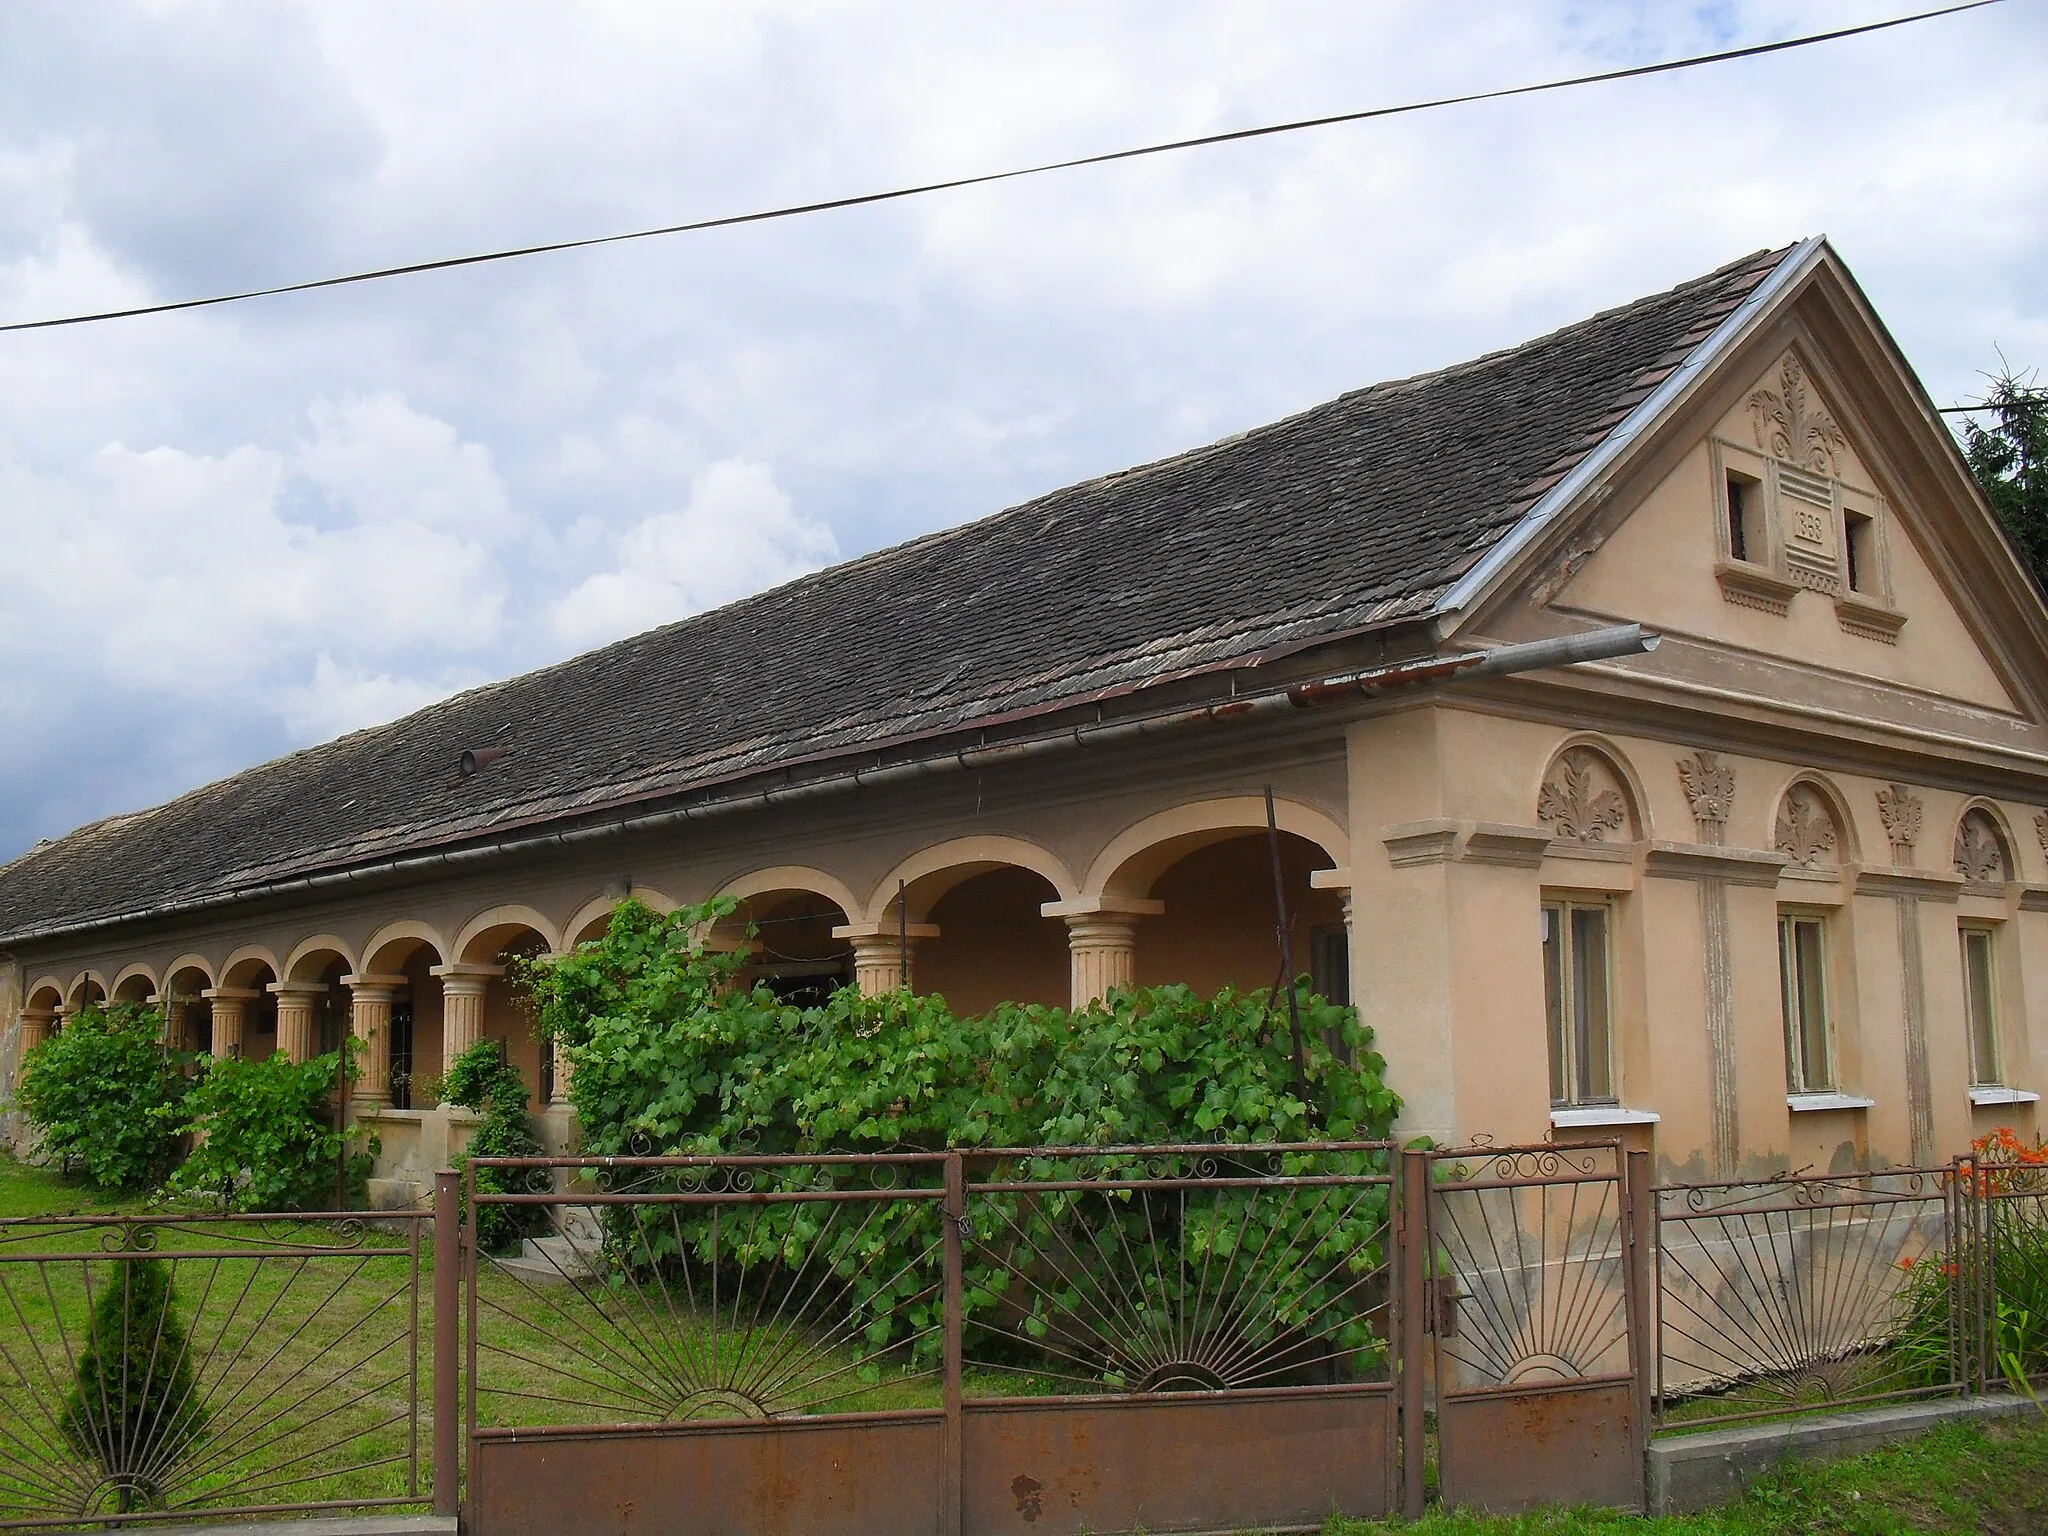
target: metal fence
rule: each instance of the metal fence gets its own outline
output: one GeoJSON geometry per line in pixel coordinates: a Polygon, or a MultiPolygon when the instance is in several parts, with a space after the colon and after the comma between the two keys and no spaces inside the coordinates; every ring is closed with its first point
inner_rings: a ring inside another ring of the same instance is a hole
{"type": "Polygon", "coordinates": [[[383,1215],[59,1217],[0,1221],[0,1528],[118,1525],[321,1509],[465,1506],[475,1536],[636,1529],[685,1509],[692,1530],[1020,1532],[1317,1528],[1331,1515],[1420,1514],[1430,1459],[1446,1502],[1505,1511],[1544,1501],[1638,1503],[1647,1433],[2048,1381],[2048,1166],[1995,1162],[1700,1185],[1652,1185],[1647,1154],[1599,1143],[1400,1152],[1384,1143],[1074,1148],[855,1156],[489,1160],[438,1177],[434,1211],[383,1215]]]}
{"type": "Polygon", "coordinates": [[[649,1498],[686,1500],[703,1531],[1054,1531],[1318,1526],[1331,1513],[1383,1515],[1396,1497],[1390,1146],[1331,1143],[1283,1147],[1178,1146],[846,1157],[480,1161],[472,1205],[520,1254],[475,1253],[468,1273],[471,1520],[491,1534],[629,1528],[649,1498]]]}
{"type": "Polygon", "coordinates": [[[183,1216],[22,1218],[0,1221],[0,1525],[22,1528],[104,1522],[124,1525],[219,1516],[344,1508],[426,1506],[433,1487],[421,1440],[422,1217],[408,1213],[369,1224],[355,1215],[293,1217],[183,1216]]]}

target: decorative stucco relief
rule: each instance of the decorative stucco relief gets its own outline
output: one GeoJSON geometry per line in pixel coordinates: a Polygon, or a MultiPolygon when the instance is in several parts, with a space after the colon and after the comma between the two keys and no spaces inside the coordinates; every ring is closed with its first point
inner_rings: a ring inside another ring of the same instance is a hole
{"type": "Polygon", "coordinates": [[[1678,760],[1677,768],[1695,821],[1697,841],[1708,844],[1724,843],[1726,824],[1730,817],[1735,786],[1735,769],[1721,763],[1715,752],[1700,750],[1691,757],[1678,760]]]}
{"type": "Polygon", "coordinates": [[[1894,865],[1909,865],[1914,862],[1916,845],[1923,823],[1923,802],[1905,785],[1894,783],[1878,790],[1876,797],[1880,816],[1886,831],[1894,865]]]}
{"type": "Polygon", "coordinates": [[[1979,808],[1965,814],[1957,828],[1953,852],[1955,869],[1969,881],[1981,883],[2003,882],[2010,864],[2001,833],[1988,813],[1979,808]]]}
{"type": "Polygon", "coordinates": [[[1609,831],[1625,831],[1629,818],[1627,799],[1612,768],[1596,753],[1586,748],[1572,748],[1558,757],[1540,791],[1537,809],[1538,819],[1550,828],[1554,838],[1583,843],[1604,842],[1609,831]]]}
{"type": "Polygon", "coordinates": [[[2044,857],[2048,857],[2048,812],[2037,812],[2034,818],[2034,824],[2038,840],[2042,848],[2044,857]]]}
{"type": "Polygon", "coordinates": [[[1807,784],[1798,784],[1789,789],[1780,804],[1774,832],[1775,847],[1798,865],[1810,868],[1837,862],[1841,840],[1834,816],[1818,790],[1807,784]]]}
{"type": "Polygon", "coordinates": [[[1749,406],[1758,447],[1782,460],[1820,474],[1839,474],[1839,458],[1847,443],[1839,425],[1826,408],[1811,400],[1804,368],[1796,353],[1787,351],[1774,374],[1777,388],[1759,388],[1750,395],[1749,406]]]}

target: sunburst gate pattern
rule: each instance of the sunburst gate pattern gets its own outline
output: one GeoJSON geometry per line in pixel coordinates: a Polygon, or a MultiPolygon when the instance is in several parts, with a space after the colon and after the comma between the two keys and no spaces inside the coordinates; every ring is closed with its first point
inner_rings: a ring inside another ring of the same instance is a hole
{"type": "Polygon", "coordinates": [[[1952,1329],[1957,1269],[1951,1226],[1954,1209],[1949,1170],[1901,1170],[1841,1177],[1789,1177],[1763,1182],[1671,1187],[1659,1191],[1661,1333],[1659,1393],[1666,1416],[1697,1422],[1763,1417],[1792,1409],[1951,1391],[1961,1382],[1963,1330],[1952,1329]]]}
{"type": "Polygon", "coordinates": [[[476,1196],[548,1211],[554,1235],[511,1255],[480,1255],[474,1285],[475,1421],[479,1426],[742,1419],[936,1405],[943,1359],[947,1238],[957,1241],[967,1395],[979,1397],[1073,1393],[1180,1393],[1388,1378],[1388,1151],[1286,1152],[1217,1147],[977,1155],[950,1196],[942,1157],[650,1161],[529,1169],[529,1193],[476,1196]]]}
{"type": "Polygon", "coordinates": [[[422,1504],[427,1500],[419,1452],[420,1218],[406,1213],[372,1228],[353,1218],[294,1220],[231,1217],[33,1218],[0,1222],[0,1522],[51,1522],[308,1507],[422,1504]]]}
{"type": "Polygon", "coordinates": [[[1438,1369],[1446,1391],[1473,1391],[1628,1376],[1631,1366],[1621,1170],[1615,1149],[1600,1147],[1456,1152],[1436,1160],[1430,1212],[1432,1302],[1438,1369]]]}

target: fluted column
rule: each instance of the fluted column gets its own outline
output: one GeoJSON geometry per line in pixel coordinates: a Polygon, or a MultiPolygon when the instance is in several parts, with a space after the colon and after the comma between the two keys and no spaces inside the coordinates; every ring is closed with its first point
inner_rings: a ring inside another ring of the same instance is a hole
{"type": "Polygon", "coordinates": [[[318,1006],[329,989],[325,983],[289,981],[269,983],[267,990],[277,998],[277,1046],[293,1063],[303,1063],[313,1056],[318,1006]]]}
{"type": "Polygon", "coordinates": [[[1135,975],[1136,926],[1140,918],[1164,913],[1164,904],[1156,899],[1108,896],[1049,902],[1039,908],[1044,917],[1061,919],[1066,923],[1070,966],[1070,1006],[1078,1009],[1103,999],[1111,989],[1133,987],[1135,975]]]}
{"type": "Polygon", "coordinates": [[[146,1000],[149,1005],[160,1008],[164,1016],[164,1042],[172,1050],[186,1050],[192,1005],[198,999],[188,994],[158,992],[150,995],[146,1000]]]}
{"type": "Polygon", "coordinates": [[[210,1002],[212,1021],[210,1052],[217,1060],[238,1057],[243,1054],[248,1005],[262,995],[253,989],[236,987],[218,987],[203,990],[201,996],[210,1002]]]}
{"type": "Polygon", "coordinates": [[[1132,987],[1135,969],[1136,919],[1124,915],[1080,915],[1066,917],[1070,970],[1070,1000],[1075,1009],[1100,1000],[1113,989],[1132,987]]]}
{"type": "Polygon", "coordinates": [[[551,1052],[551,1092],[548,1107],[567,1110],[572,1108],[570,1094],[570,1080],[572,1073],[572,1065],[559,1040],[548,1040],[543,1042],[543,1048],[551,1052]]]}
{"type": "Polygon", "coordinates": [[[853,949],[856,985],[863,996],[874,997],[909,988],[914,984],[916,946],[919,940],[939,937],[940,930],[930,923],[882,924],[843,925],[832,930],[832,937],[846,939],[853,949]]]}
{"type": "Polygon", "coordinates": [[[27,1008],[21,1014],[20,1059],[25,1060],[27,1054],[48,1039],[56,1019],[56,1011],[52,1009],[27,1008]]]}
{"type": "Polygon", "coordinates": [[[390,1025],[394,999],[410,984],[402,974],[368,973],[344,975],[340,981],[351,990],[351,1033],[357,1044],[356,1075],[350,1095],[366,1112],[390,1104],[390,1025]]]}
{"type": "Polygon", "coordinates": [[[443,1019],[442,1073],[447,1073],[462,1053],[484,1037],[486,996],[492,980],[503,975],[503,967],[497,965],[455,964],[432,967],[430,973],[442,981],[443,1019]]]}

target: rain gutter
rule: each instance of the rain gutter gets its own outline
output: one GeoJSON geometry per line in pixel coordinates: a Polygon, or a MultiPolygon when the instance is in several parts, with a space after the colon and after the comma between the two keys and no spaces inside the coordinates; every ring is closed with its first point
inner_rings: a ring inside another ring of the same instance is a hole
{"type": "Polygon", "coordinates": [[[679,827],[741,811],[773,809],[845,791],[906,783],[945,773],[999,766],[1070,749],[1128,741],[1189,726],[1268,716],[1364,698],[1403,688],[1513,673],[1644,653],[1655,648],[1661,637],[1635,623],[1561,637],[1499,646],[1482,651],[1403,662],[1296,683],[1211,704],[1106,723],[1084,723],[1052,733],[937,753],[913,760],[709,798],[679,807],[326,871],[180,899],[81,921],[51,924],[0,935],[0,944],[12,946],[70,937],[247,901],[332,891],[394,876],[457,869],[507,856],[573,848],[623,834],[679,827]]]}

